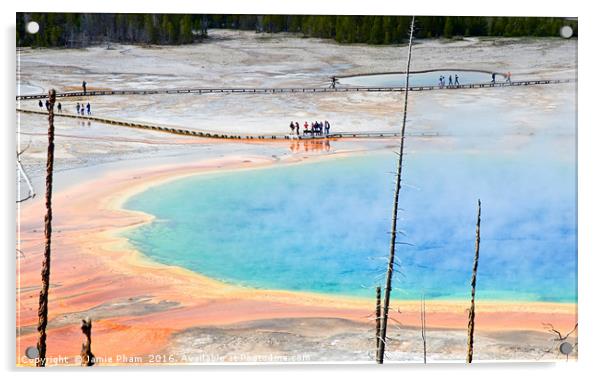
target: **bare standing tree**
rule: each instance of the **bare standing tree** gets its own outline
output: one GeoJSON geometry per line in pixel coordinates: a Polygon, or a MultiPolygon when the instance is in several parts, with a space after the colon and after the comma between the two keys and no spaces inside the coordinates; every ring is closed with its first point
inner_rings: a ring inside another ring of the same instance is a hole
{"type": "Polygon", "coordinates": [[[394,268],[396,244],[399,201],[403,163],[404,144],[405,138],[405,133],[407,114],[407,107],[409,87],[409,79],[411,56],[411,52],[413,40],[414,24],[415,19],[413,15],[411,22],[409,37],[407,66],[406,69],[406,77],[404,99],[403,117],[400,141],[400,150],[398,156],[392,216],[392,223],[389,259],[386,278],[385,293],[384,291],[383,316],[381,326],[381,332],[378,351],[377,363],[381,364],[383,363],[386,344],[387,327],[392,279],[394,268]]]}
{"type": "Polygon", "coordinates": [[[96,363],[94,362],[95,357],[91,350],[91,339],[92,323],[89,317],[82,320],[81,329],[86,339],[83,343],[80,355],[81,357],[81,366],[92,366],[96,363]]]}
{"type": "MultiPolygon", "coordinates": [[[[29,148],[30,144],[29,144],[20,151],[17,152],[17,156],[16,160],[19,173],[25,181],[28,187],[28,194],[26,197],[18,199],[17,204],[23,202],[29,199],[33,199],[36,194],[29,177],[23,167],[21,161],[21,155],[29,148]]],[[[19,196],[21,191],[19,190],[19,196]]],[[[20,187],[18,183],[19,189],[21,188],[20,187]]]]}
{"type": "Polygon", "coordinates": [[[48,294],[50,278],[51,243],[52,225],[52,205],[51,201],[52,197],[53,168],[54,156],[54,106],[56,98],[56,92],[53,88],[49,93],[48,125],[48,143],[46,173],[46,189],[45,200],[46,212],[44,229],[45,241],[44,255],[42,265],[41,275],[42,281],[42,287],[39,297],[38,320],[38,325],[37,329],[39,333],[37,345],[39,356],[36,366],[41,367],[45,367],[46,351],[46,331],[48,315],[48,294]]]}
{"type": "Polygon", "coordinates": [[[379,342],[380,340],[381,320],[381,309],[382,311],[381,302],[381,288],[379,285],[376,289],[376,308],[375,312],[376,330],[376,351],[377,349],[376,356],[376,357],[378,361],[379,353],[378,351],[380,346],[379,342]]]}
{"type": "Polygon", "coordinates": [[[424,295],[423,294],[421,301],[421,335],[423,343],[423,361],[425,365],[427,362],[427,351],[426,330],[426,307],[424,295]]]}
{"type": "Polygon", "coordinates": [[[480,234],[481,206],[481,202],[479,198],[478,202],[475,245],[475,253],[473,265],[471,285],[471,306],[469,311],[468,334],[467,363],[471,363],[473,358],[474,332],[475,306],[475,302],[476,284],[478,264],[479,256],[480,234]]]}

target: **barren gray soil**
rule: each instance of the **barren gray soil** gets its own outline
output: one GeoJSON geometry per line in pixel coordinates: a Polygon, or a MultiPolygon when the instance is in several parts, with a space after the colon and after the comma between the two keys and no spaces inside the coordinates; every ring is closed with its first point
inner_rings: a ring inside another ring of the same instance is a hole
{"type": "MultiPolygon", "coordinates": [[[[176,335],[165,353],[173,355],[179,360],[193,362],[265,361],[270,362],[327,362],[340,361],[367,362],[374,361],[374,348],[376,344],[373,324],[352,322],[344,319],[326,318],[298,318],[288,319],[263,320],[218,327],[207,327],[190,329],[176,335]]],[[[495,361],[499,360],[520,361],[561,360],[562,356],[558,352],[558,342],[554,342],[554,336],[543,332],[515,331],[517,332],[477,333],[475,339],[475,361],[495,361]]],[[[427,362],[464,361],[466,353],[466,330],[427,330],[427,362]]],[[[409,362],[423,362],[423,344],[420,329],[394,326],[391,330],[387,358],[392,361],[409,362]]]]}

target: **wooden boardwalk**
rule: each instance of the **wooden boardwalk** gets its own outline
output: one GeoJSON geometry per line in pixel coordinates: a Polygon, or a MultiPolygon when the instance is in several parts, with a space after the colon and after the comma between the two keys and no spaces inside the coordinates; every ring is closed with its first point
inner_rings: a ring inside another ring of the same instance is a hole
{"type": "MultiPolygon", "coordinates": [[[[118,95],[145,95],[168,94],[213,94],[228,93],[251,94],[267,94],[300,93],[312,94],[317,93],[360,92],[400,92],[405,91],[405,87],[338,87],[334,88],[322,87],[313,88],[297,87],[291,87],[287,88],[191,88],[169,89],[113,90],[107,90],[87,91],[56,93],[57,98],[101,96],[118,95]]],[[[515,81],[511,83],[502,82],[492,83],[466,84],[455,86],[446,87],[434,86],[413,86],[409,87],[409,91],[430,91],[434,90],[449,91],[465,89],[474,89],[500,87],[526,86],[556,84],[576,82],[576,79],[557,79],[555,80],[531,80],[515,81]]],[[[47,94],[34,94],[32,95],[20,95],[16,96],[16,100],[34,100],[47,98],[47,94]]]]}
{"type": "MultiPolygon", "coordinates": [[[[93,116],[84,116],[73,114],[56,112],[55,117],[71,118],[83,121],[91,121],[119,126],[149,130],[180,135],[191,136],[205,138],[242,140],[305,140],[328,139],[353,138],[390,138],[399,136],[399,132],[380,132],[376,131],[356,132],[341,132],[333,133],[328,136],[320,135],[303,135],[299,136],[287,134],[241,134],[203,131],[199,130],[172,126],[164,126],[156,124],[124,120],[93,116]]],[[[437,133],[432,133],[427,132],[421,133],[408,134],[412,137],[434,137],[441,136],[437,133]]],[[[45,111],[22,109],[17,108],[17,112],[32,114],[47,115],[45,111]]]]}

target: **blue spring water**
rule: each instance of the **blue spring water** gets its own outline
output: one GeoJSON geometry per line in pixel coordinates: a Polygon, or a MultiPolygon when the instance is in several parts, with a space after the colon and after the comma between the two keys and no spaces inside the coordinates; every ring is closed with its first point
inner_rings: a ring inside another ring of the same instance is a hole
{"type": "MultiPolygon", "coordinates": [[[[475,71],[450,71],[440,70],[436,71],[421,73],[410,73],[410,86],[439,86],[439,78],[442,74],[445,79],[445,84],[449,85],[449,76],[455,83],[455,75],[458,75],[458,80],[460,84],[465,84],[488,83],[492,80],[491,73],[475,71]]],[[[340,84],[348,86],[371,87],[398,87],[405,86],[405,74],[379,74],[375,75],[368,75],[347,77],[338,79],[340,84]]],[[[496,82],[502,82],[506,79],[501,75],[496,75],[496,82]]]]}
{"type": "MultiPolygon", "coordinates": [[[[372,297],[376,283],[382,284],[388,254],[395,154],[387,152],[267,168],[200,175],[154,187],[130,199],[124,207],[149,213],[158,217],[154,222],[129,231],[125,235],[136,248],[158,262],[180,266],[229,283],[263,289],[280,289],[366,297],[372,297]]],[[[576,302],[577,257],[575,168],[573,162],[554,159],[553,155],[514,154],[417,153],[408,155],[403,174],[408,181],[401,191],[400,240],[412,245],[398,245],[397,256],[400,266],[395,276],[393,297],[400,299],[418,299],[424,294],[427,299],[465,299],[469,297],[474,246],[477,197],[482,199],[481,249],[477,290],[479,299],[569,302],[576,302]]]]}

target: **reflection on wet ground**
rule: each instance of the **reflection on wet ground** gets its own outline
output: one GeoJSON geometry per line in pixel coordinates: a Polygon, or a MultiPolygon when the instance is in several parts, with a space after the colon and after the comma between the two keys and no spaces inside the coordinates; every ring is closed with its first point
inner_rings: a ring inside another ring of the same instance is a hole
{"type": "Polygon", "coordinates": [[[303,152],[330,151],[331,147],[330,139],[323,139],[315,140],[292,140],[289,147],[290,151],[295,152],[303,152]]]}

